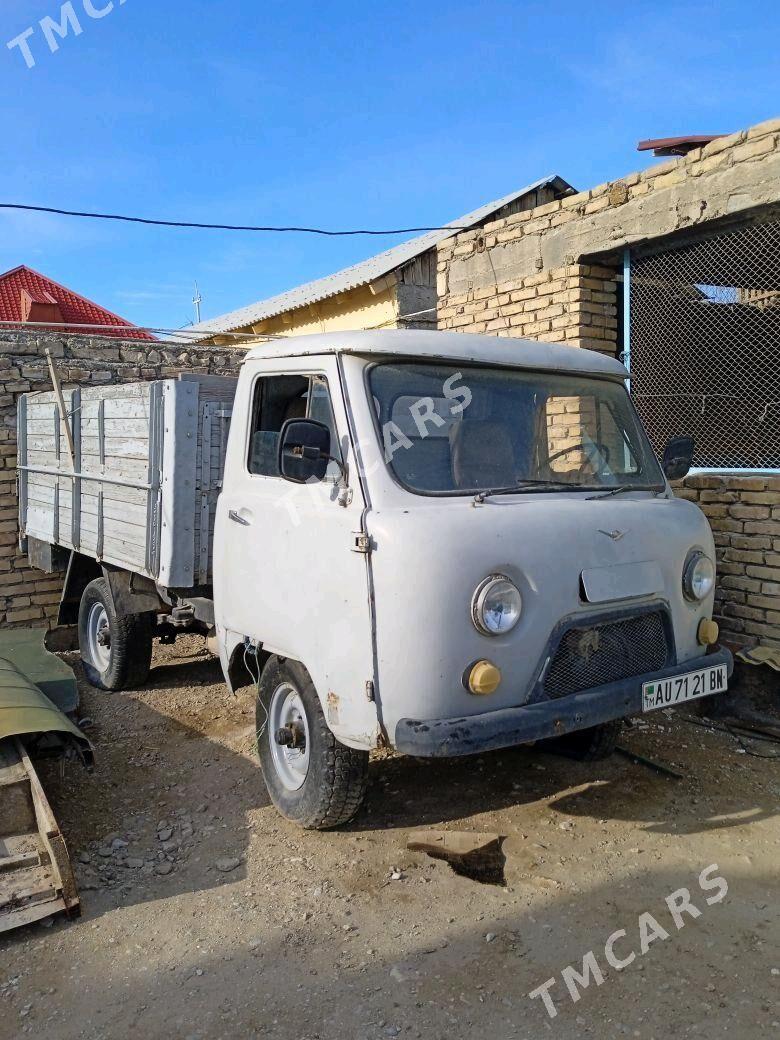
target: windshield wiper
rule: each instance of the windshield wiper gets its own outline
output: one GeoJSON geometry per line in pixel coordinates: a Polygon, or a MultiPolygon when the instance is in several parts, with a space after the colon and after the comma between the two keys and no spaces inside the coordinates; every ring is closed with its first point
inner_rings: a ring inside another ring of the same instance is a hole
{"type": "Polygon", "coordinates": [[[664,489],[653,485],[644,485],[629,484],[625,485],[619,485],[599,494],[589,496],[587,500],[596,500],[618,495],[630,491],[652,491],[657,495],[661,493],[664,489]]]}
{"type": "Polygon", "coordinates": [[[582,490],[584,486],[567,481],[563,481],[529,478],[525,478],[518,481],[515,485],[483,490],[475,494],[474,503],[481,503],[488,497],[521,492],[524,489],[538,486],[556,488],[564,488],[574,490],[582,490]]]}

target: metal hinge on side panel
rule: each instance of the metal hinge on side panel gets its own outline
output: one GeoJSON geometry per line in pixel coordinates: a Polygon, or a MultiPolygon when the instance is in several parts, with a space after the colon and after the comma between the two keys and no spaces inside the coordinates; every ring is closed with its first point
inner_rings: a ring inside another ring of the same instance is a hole
{"type": "Polygon", "coordinates": [[[370,538],[367,534],[360,532],[353,532],[353,542],[352,551],[364,554],[369,554],[371,551],[371,545],[370,538]]]}
{"type": "Polygon", "coordinates": [[[374,683],[370,680],[365,682],[365,690],[367,699],[370,703],[375,701],[374,683]]]}

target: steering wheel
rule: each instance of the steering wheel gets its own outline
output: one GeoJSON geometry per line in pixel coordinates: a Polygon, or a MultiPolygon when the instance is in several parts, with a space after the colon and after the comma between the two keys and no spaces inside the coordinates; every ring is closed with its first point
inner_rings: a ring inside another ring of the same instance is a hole
{"type": "Polygon", "coordinates": [[[563,448],[548,457],[548,465],[567,454],[580,450],[585,457],[580,469],[586,462],[596,469],[599,454],[606,465],[610,462],[610,450],[607,446],[599,442],[592,442],[588,444],[581,442],[563,448]]]}

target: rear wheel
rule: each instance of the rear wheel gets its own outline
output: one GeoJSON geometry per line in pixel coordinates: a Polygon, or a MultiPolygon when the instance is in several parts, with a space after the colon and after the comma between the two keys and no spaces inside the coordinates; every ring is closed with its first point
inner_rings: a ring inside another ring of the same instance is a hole
{"type": "Polygon", "coordinates": [[[597,761],[609,757],[615,750],[622,728],[622,720],[618,719],[600,725],[541,742],[539,746],[547,750],[581,761],[597,761]]]}
{"type": "Polygon", "coordinates": [[[116,615],[107,581],[102,577],[87,584],[80,602],[78,625],[79,645],[85,673],[91,684],[102,689],[116,691],[141,685],[148,678],[151,662],[154,614],[149,613],[137,614],[120,617],[116,615]]]}
{"type": "Polygon", "coordinates": [[[328,727],[319,698],[307,671],[300,663],[271,656],[264,669],[260,680],[257,707],[257,748],[264,777],[271,801],[282,815],[308,829],[331,829],[347,822],[356,814],[363,800],[367,786],[368,752],[349,748],[338,741],[328,727]]]}

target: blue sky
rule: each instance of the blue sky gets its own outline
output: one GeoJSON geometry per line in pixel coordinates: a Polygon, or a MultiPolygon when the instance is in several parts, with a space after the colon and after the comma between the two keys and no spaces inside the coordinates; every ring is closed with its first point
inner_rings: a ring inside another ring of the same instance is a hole
{"type": "MultiPolygon", "coordinates": [[[[68,34],[52,54],[39,22],[61,17],[61,0],[2,0],[0,78],[5,129],[0,176],[0,200],[222,223],[307,224],[329,227],[401,227],[442,223],[551,172],[583,189],[652,162],[634,150],[638,139],[682,133],[729,132],[780,114],[777,49],[780,9],[772,3],[651,4],[463,2],[323,3],[183,0],[116,0],[72,0],[82,31],[68,34]],[[20,47],[4,47],[25,30],[35,66],[28,69],[20,47]]],[[[303,236],[162,230],[38,215],[0,213],[0,271],[25,262],[139,324],[176,329],[192,319],[193,282],[201,285],[204,317],[211,317],[340,268],[398,242],[399,238],[326,240],[303,236]]]]}

